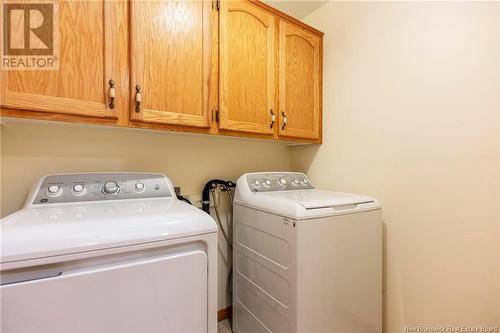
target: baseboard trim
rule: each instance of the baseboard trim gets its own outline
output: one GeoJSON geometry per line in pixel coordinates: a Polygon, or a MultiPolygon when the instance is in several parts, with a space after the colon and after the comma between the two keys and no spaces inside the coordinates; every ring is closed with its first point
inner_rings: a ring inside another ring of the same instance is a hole
{"type": "Polygon", "coordinates": [[[219,322],[232,317],[232,308],[231,306],[224,309],[219,310],[218,313],[218,322],[219,322]]]}

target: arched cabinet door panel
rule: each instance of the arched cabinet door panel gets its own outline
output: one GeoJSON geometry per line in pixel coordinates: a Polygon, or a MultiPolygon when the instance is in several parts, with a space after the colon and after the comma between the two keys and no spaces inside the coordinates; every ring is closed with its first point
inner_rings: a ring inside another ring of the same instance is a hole
{"type": "Polygon", "coordinates": [[[220,110],[219,129],[273,135],[276,124],[271,125],[275,102],[275,81],[274,77],[275,45],[275,17],[261,8],[247,1],[238,1],[230,0],[220,2],[220,61],[219,104],[220,110]]]}
{"type": "Polygon", "coordinates": [[[279,39],[279,59],[280,63],[279,74],[280,107],[279,126],[279,136],[312,139],[320,139],[321,133],[321,38],[307,31],[286,22],[281,21],[279,39]]]}
{"type": "Polygon", "coordinates": [[[210,127],[209,100],[214,91],[210,87],[212,47],[212,3],[208,1],[191,0],[183,1],[148,1],[130,1],[131,29],[131,80],[130,84],[131,102],[131,119],[137,121],[197,127],[210,127]]]}
{"type": "Polygon", "coordinates": [[[20,53],[15,53],[23,59],[39,59],[29,53],[40,49],[48,51],[42,53],[44,61],[37,62],[40,67],[36,66],[1,68],[0,105],[7,108],[93,117],[116,118],[124,105],[119,97],[128,88],[125,79],[128,65],[126,60],[127,36],[126,3],[122,1],[55,1],[47,4],[36,4],[36,9],[28,10],[20,4],[15,3],[2,5],[0,15],[8,17],[11,29],[10,39],[6,42],[12,46],[17,44],[28,45],[35,41],[34,49],[29,48],[20,53]],[[19,30],[27,19],[33,25],[32,19],[38,20],[42,25],[40,29],[48,29],[48,34],[40,38],[32,32],[28,35],[19,30]],[[24,37],[30,42],[25,44],[24,37]],[[32,16],[33,12],[41,14],[32,16]],[[110,101],[113,96],[116,100],[110,101]]]}

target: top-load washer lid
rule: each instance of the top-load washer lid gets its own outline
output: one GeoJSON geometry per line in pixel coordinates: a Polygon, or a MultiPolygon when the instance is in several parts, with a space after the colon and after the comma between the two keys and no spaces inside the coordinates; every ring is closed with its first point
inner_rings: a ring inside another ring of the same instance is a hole
{"type": "Polygon", "coordinates": [[[122,174],[118,177],[114,174],[96,174],[88,179],[116,179],[122,196],[117,193],[101,196],[103,192],[91,193],[94,183],[82,183],[82,178],[54,176],[47,183],[47,178],[42,179],[29,196],[25,208],[4,218],[0,223],[0,251],[2,270],[23,267],[23,262],[44,261],[61,261],[57,258],[69,255],[107,249],[118,249],[127,246],[182,238],[197,235],[217,232],[216,224],[208,214],[172,196],[173,188],[171,183],[165,176],[159,176],[152,180],[137,174],[122,174]],[[70,195],[63,197],[63,193],[74,184],[84,185],[87,190],[87,197],[78,196],[78,202],[69,202],[70,195]],[[48,187],[52,186],[56,179],[62,191],[59,197],[63,198],[62,202],[57,202],[57,196],[49,196],[48,187]],[[145,186],[145,190],[141,185],[136,193],[128,191],[139,182],[145,186]],[[46,196],[50,199],[51,203],[47,203],[46,196]]]}
{"type": "Polygon", "coordinates": [[[287,191],[268,193],[259,193],[258,195],[264,197],[269,200],[288,200],[295,201],[307,210],[326,208],[344,208],[354,206],[358,206],[362,204],[368,204],[376,202],[373,198],[361,195],[346,193],[327,191],[316,189],[308,189],[310,190],[287,191]]]}
{"type": "Polygon", "coordinates": [[[234,200],[235,204],[249,207],[294,219],[307,219],[337,215],[350,214],[370,210],[381,209],[378,201],[368,196],[315,189],[305,175],[301,173],[279,172],[257,173],[243,175],[238,181],[234,200]]]}

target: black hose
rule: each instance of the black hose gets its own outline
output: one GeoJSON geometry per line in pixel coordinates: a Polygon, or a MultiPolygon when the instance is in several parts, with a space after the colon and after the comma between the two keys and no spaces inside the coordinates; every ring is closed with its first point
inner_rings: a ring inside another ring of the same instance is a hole
{"type": "Polygon", "coordinates": [[[230,181],[226,181],[218,179],[212,179],[206,183],[202,191],[202,210],[209,214],[210,212],[210,191],[214,186],[221,185],[228,187],[232,187],[234,188],[236,186],[234,182],[230,181]]]}
{"type": "Polygon", "coordinates": [[[190,204],[191,206],[192,204],[192,202],[188,199],[185,197],[181,195],[177,195],[177,197],[178,199],[186,202],[190,204]]]}

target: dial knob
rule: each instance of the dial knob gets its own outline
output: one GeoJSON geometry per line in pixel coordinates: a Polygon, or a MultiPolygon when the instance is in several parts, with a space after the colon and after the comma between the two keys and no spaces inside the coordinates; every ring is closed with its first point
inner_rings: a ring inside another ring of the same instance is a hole
{"type": "Polygon", "coordinates": [[[300,182],[299,179],[295,179],[294,181],[293,179],[292,185],[297,186],[298,186],[300,182]]]}
{"type": "Polygon", "coordinates": [[[283,186],[286,186],[287,182],[285,178],[280,178],[279,180],[279,184],[283,186]]]}
{"type": "Polygon", "coordinates": [[[303,186],[307,186],[309,184],[308,180],[304,178],[305,179],[303,179],[300,181],[303,186]]]}
{"type": "Polygon", "coordinates": [[[265,180],[264,182],[264,186],[268,188],[272,187],[271,186],[271,181],[269,180],[265,180]]]}
{"type": "Polygon", "coordinates": [[[120,189],[119,185],[115,182],[113,181],[109,181],[105,183],[102,188],[102,192],[106,194],[113,195],[118,193],[120,189]]]}
{"type": "Polygon", "coordinates": [[[84,190],[84,186],[80,184],[77,184],[73,186],[73,190],[76,192],[82,192],[84,190]]]}
{"type": "Polygon", "coordinates": [[[255,188],[259,188],[260,186],[260,181],[258,180],[256,180],[252,182],[252,187],[255,188]]]}
{"type": "Polygon", "coordinates": [[[54,197],[60,195],[62,192],[62,187],[59,185],[50,185],[47,190],[47,194],[50,196],[54,197]]]}
{"type": "Polygon", "coordinates": [[[75,184],[72,189],[73,189],[74,194],[76,195],[80,195],[84,193],[85,191],[85,186],[82,184],[75,184]]]}

